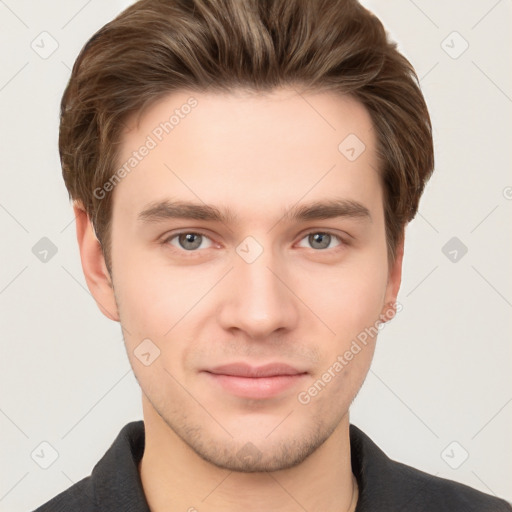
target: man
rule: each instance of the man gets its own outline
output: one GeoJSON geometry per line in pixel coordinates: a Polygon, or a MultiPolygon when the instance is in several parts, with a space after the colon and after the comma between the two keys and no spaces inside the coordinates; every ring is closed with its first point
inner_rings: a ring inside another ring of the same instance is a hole
{"type": "Polygon", "coordinates": [[[253,0],[141,0],[95,34],[78,57],[62,101],[59,145],[65,182],[74,203],[78,240],[86,282],[103,314],[121,324],[129,359],[142,391],[144,421],[127,424],[91,474],[37,510],[132,511],[304,510],[311,511],[512,511],[505,501],[392,461],[360,430],[349,422],[349,408],[369,370],[380,325],[394,317],[400,285],[405,226],[416,214],[421,193],[434,167],[431,123],[413,68],[388,39],[380,22],[355,1],[253,0]]]}

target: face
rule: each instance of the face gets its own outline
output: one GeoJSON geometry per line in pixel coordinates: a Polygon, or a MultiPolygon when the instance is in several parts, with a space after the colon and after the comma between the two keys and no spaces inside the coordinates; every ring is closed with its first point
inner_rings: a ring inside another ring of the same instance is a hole
{"type": "Polygon", "coordinates": [[[173,93],[146,111],[138,124],[133,120],[124,134],[120,166],[134,158],[113,191],[112,244],[113,292],[130,362],[142,389],[145,406],[161,417],[177,436],[204,459],[222,468],[238,471],[271,471],[295,466],[322,445],[341,424],[368,371],[374,350],[376,326],[384,313],[387,319],[399,286],[401,257],[388,266],[381,185],[375,151],[376,138],[368,111],[355,100],[330,93],[298,94],[293,89],[280,89],[268,94],[173,93]]]}

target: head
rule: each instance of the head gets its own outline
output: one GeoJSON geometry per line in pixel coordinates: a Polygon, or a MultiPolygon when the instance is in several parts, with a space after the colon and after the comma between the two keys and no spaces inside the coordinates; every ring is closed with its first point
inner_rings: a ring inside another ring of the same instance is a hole
{"type": "Polygon", "coordinates": [[[195,453],[219,466],[244,471],[270,470],[293,466],[309,455],[330,436],[345,416],[369,369],[376,338],[376,324],[391,319],[400,283],[404,228],[416,213],[424,186],[433,169],[433,148],[430,118],[413,69],[388,38],[379,20],[355,1],[236,0],[139,1],[93,35],[78,57],[62,101],[59,146],[65,182],[75,206],[82,261],[88,285],[103,313],[122,324],[127,351],[146,403],[195,453]],[[302,376],[278,393],[263,398],[229,390],[213,375],[219,366],[234,362],[247,362],[255,366],[278,362],[293,366],[302,376]],[[257,449],[258,457],[239,457],[249,442],[257,449]],[[268,434],[294,408],[284,428],[268,434]],[[364,332],[370,333],[356,350],[353,342],[364,332]],[[349,350],[353,357],[340,359],[349,350]]]}

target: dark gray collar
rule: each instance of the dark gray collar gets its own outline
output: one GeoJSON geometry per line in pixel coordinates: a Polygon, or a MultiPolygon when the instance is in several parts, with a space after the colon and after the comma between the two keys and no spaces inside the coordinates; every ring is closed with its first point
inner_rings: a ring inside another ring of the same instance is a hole
{"type": "MultiPolygon", "coordinates": [[[[350,425],[351,463],[360,490],[356,512],[487,512],[512,512],[512,507],[503,500],[487,495],[469,487],[449,480],[436,477],[390,459],[367,435],[354,425],[350,425]]],[[[85,478],[54,499],[52,507],[41,507],[37,512],[69,510],[76,506],[86,512],[150,512],[144,495],[138,467],[144,451],[145,433],[143,421],[134,421],[124,426],[111,446],[94,468],[90,477],[85,478]]]]}

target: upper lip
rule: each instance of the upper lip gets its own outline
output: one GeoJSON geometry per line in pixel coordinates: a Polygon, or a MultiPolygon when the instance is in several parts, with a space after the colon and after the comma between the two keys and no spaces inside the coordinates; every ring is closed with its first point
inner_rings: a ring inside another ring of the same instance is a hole
{"type": "Polygon", "coordinates": [[[260,377],[285,376],[289,376],[302,374],[307,372],[297,369],[285,363],[272,363],[261,366],[253,366],[249,364],[241,362],[238,362],[215,367],[206,371],[213,374],[246,377],[251,377],[255,378],[260,377]]]}

